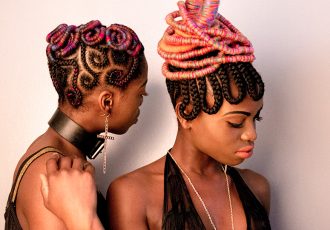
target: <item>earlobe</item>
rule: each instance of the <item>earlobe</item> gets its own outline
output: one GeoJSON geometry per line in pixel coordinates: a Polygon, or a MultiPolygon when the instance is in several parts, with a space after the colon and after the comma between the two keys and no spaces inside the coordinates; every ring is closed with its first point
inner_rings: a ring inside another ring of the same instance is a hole
{"type": "Polygon", "coordinates": [[[100,107],[102,111],[104,111],[105,114],[111,114],[111,110],[113,106],[113,93],[109,91],[104,91],[100,93],[98,101],[100,107]]]}
{"type": "Polygon", "coordinates": [[[182,128],[186,129],[190,129],[192,124],[192,122],[188,120],[187,120],[183,117],[182,116],[180,112],[180,106],[182,103],[183,102],[178,102],[175,107],[175,112],[178,120],[182,127],[182,128]]]}

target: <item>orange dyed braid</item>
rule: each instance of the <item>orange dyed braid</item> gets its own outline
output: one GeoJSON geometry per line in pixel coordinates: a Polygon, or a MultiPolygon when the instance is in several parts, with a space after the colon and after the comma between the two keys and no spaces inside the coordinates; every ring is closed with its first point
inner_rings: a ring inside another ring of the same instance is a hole
{"type": "Polygon", "coordinates": [[[179,11],[173,12],[167,15],[166,20],[168,27],[158,45],[158,53],[165,59],[165,63],[163,64],[162,71],[165,77],[171,80],[176,80],[193,79],[205,76],[216,71],[222,63],[245,62],[252,62],[255,58],[253,54],[254,51],[251,43],[244,35],[227,20],[216,12],[219,4],[219,0],[188,0],[185,2],[182,1],[178,2],[179,11]],[[216,56],[205,58],[201,60],[191,60],[203,56],[213,51],[219,51],[216,56]],[[187,71],[171,72],[169,69],[169,65],[182,69],[188,69],[187,71]],[[177,17],[182,17],[182,20],[176,21],[177,17]]]}

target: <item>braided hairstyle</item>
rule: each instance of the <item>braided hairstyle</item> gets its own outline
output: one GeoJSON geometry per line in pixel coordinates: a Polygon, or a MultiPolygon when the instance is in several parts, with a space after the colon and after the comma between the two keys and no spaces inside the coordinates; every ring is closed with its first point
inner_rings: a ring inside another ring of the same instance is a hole
{"type": "MultiPolygon", "coordinates": [[[[227,63],[220,66],[217,71],[197,79],[179,80],[174,80],[166,79],[167,89],[174,107],[175,107],[178,99],[182,97],[182,101],[179,108],[180,115],[187,120],[192,120],[197,117],[200,112],[202,111],[209,114],[216,114],[220,109],[224,99],[232,104],[239,104],[248,94],[253,100],[258,101],[263,97],[264,91],[264,84],[260,76],[250,62],[239,62],[237,63],[227,63]],[[214,101],[213,105],[209,105],[206,99],[207,95],[212,95],[214,101]],[[238,89],[238,95],[234,97],[232,93],[232,84],[238,89]],[[187,106],[192,104],[192,109],[187,114],[187,106]],[[210,87],[207,87],[207,81],[208,83],[210,87]]],[[[170,66],[170,70],[174,72],[177,70],[174,67],[170,66]]]]}
{"type": "Polygon", "coordinates": [[[144,49],[142,44],[133,30],[123,25],[117,24],[113,24],[107,27],[102,24],[97,20],[78,26],[62,24],[47,35],[46,41],[49,43],[46,50],[50,75],[54,86],[59,96],[59,103],[69,102],[75,109],[82,105],[84,97],[99,85],[109,85],[117,87],[121,89],[125,89],[129,83],[141,73],[142,58],[144,57],[144,49]]]}
{"type": "Polygon", "coordinates": [[[264,84],[260,76],[251,63],[255,59],[252,45],[246,37],[226,19],[217,12],[219,3],[219,0],[210,0],[206,1],[194,0],[178,1],[179,10],[171,13],[167,15],[166,21],[169,26],[166,30],[158,45],[158,52],[165,60],[162,69],[163,74],[166,78],[166,84],[173,106],[175,107],[178,99],[182,98],[179,110],[181,116],[187,120],[191,120],[197,117],[201,111],[210,114],[214,114],[218,112],[222,104],[224,99],[232,104],[238,104],[248,95],[255,101],[259,100],[263,97],[264,91],[264,84]],[[210,104],[207,99],[207,95],[213,95],[214,103],[210,104]],[[233,87],[236,87],[238,91],[238,96],[232,94],[233,87]]]}

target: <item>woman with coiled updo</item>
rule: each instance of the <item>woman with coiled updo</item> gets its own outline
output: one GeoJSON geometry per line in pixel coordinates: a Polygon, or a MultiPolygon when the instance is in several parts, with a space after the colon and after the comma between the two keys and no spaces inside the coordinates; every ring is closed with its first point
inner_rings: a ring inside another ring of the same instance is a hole
{"type": "Polygon", "coordinates": [[[123,176],[113,182],[108,189],[107,199],[111,229],[164,229],[168,230],[197,229],[271,229],[268,217],[270,198],[268,182],[264,177],[248,169],[239,169],[234,167],[253,155],[254,143],[257,137],[255,123],[261,119],[260,112],[263,106],[264,83],[251,63],[255,59],[252,46],[248,39],[221,15],[217,13],[219,0],[187,0],[178,2],[179,10],[169,14],[165,19],[169,26],[159,43],[158,52],[165,60],[162,70],[178,121],[178,133],[174,144],[164,157],[131,173],[123,176]]]}
{"type": "MultiPolygon", "coordinates": [[[[46,206],[54,207],[61,215],[56,216],[45,207],[41,189],[40,175],[50,169],[54,176],[59,168],[66,171],[65,175],[78,180],[82,178],[81,184],[90,188],[84,190],[80,204],[86,204],[83,210],[79,209],[73,210],[78,220],[75,224],[79,228],[93,220],[93,229],[102,227],[99,219],[103,222],[106,213],[105,206],[105,200],[99,193],[97,196],[93,176],[93,167],[86,162],[86,158],[94,159],[101,150],[104,143],[104,150],[107,144],[103,142],[113,138],[107,133],[123,134],[136,122],[139,115],[139,108],[146,93],[145,89],[147,81],[147,64],[144,54],[144,48],[134,31],[124,25],[114,24],[107,27],[103,25],[98,21],[92,21],[86,24],[78,26],[61,24],[47,36],[47,54],[50,76],[59,97],[57,110],[49,122],[49,128],[31,144],[19,162],[14,176],[14,180],[7,204],[5,216],[6,221],[5,230],[28,229],[70,229],[73,223],[67,222],[62,218],[70,214],[71,210],[61,208],[59,200],[53,202],[45,200],[46,206]],[[86,219],[81,214],[86,210],[91,210],[91,219],[86,219]],[[100,218],[93,214],[96,209],[96,196],[98,201],[97,210],[100,218]]],[[[61,186],[63,202],[70,202],[69,206],[75,207],[76,200],[65,200],[67,194],[79,197],[80,189],[75,190],[61,186]]],[[[106,170],[106,156],[104,155],[104,161],[103,170],[106,170]]],[[[53,177],[42,177],[44,182],[46,178],[51,182],[53,177]]]]}

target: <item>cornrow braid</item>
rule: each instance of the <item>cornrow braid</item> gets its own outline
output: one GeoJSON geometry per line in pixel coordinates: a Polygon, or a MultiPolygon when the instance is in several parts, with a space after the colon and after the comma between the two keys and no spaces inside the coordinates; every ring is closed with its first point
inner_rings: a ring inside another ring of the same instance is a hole
{"type": "Polygon", "coordinates": [[[69,102],[73,107],[77,108],[81,105],[82,101],[82,94],[77,85],[79,72],[79,67],[75,60],[70,60],[64,61],[68,63],[68,65],[74,66],[73,67],[73,74],[71,86],[69,89],[67,89],[65,93],[67,98],[69,102]]]}
{"type": "MultiPolygon", "coordinates": [[[[98,74],[91,69],[87,62],[86,57],[86,45],[82,43],[81,46],[81,61],[85,70],[87,71],[87,73],[83,73],[80,79],[80,82],[83,87],[88,90],[91,90],[98,85],[99,81],[99,74],[98,74]]],[[[105,60],[106,58],[106,54],[104,58],[105,60]]],[[[93,64],[93,60],[91,63],[93,64]]],[[[89,58],[91,59],[93,57],[89,58]]],[[[90,55],[92,56],[94,55],[90,55]]],[[[98,66],[97,64],[96,66],[98,66]]]]}
{"type": "Polygon", "coordinates": [[[120,88],[126,88],[129,82],[133,79],[140,73],[140,69],[139,69],[141,61],[142,56],[138,56],[140,57],[133,58],[131,67],[128,73],[126,75],[122,70],[118,69],[112,69],[108,72],[106,73],[105,80],[107,84],[119,87],[120,88]]]}
{"type": "Polygon", "coordinates": [[[124,89],[134,79],[140,74],[141,65],[144,55],[144,49],[142,44],[133,30],[123,25],[113,24],[107,27],[96,20],[79,26],[61,24],[50,33],[46,37],[48,44],[46,51],[51,78],[54,86],[59,96],[59,102],[62,103],[67,100],[74,108],[78,108],[83,102],[83,97],[94,89],[99,85],[107,84],[124,89]]]}

